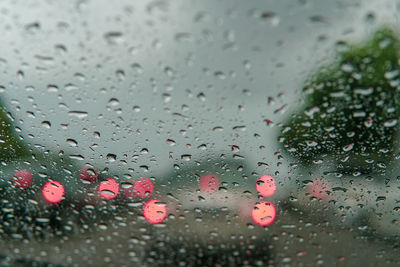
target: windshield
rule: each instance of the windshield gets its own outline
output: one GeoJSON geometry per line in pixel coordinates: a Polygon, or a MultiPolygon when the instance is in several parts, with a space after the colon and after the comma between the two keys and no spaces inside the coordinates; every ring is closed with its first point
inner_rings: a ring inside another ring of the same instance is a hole
{"type": "Polygon", "coordinates": [[[0,44],[0,266],[285,266],[300,265],[372,266],[397,265],[400,259],[398,247],[400,210],[399,188],[400,44],[399,16],[400,6],[398,0],[347,0],[321,1],[313,0],[253,1],[99,1],[78,0],[74,1],[4,1],[0,3],[2,40],[0,44]]]}

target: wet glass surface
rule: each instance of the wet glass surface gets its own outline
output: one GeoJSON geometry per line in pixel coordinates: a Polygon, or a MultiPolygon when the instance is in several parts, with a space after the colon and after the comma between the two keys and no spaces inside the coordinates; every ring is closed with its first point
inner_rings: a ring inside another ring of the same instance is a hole
{"type": "Polygon", "coordinates": [[[316,265],[355,266],[392,266],[399,264],[400,204],[399,154],[400,78],[400,3],[395,0],[350,0],[320,1],[315,0],[251,1],[91,1],[5,1],[0,3],[2,41],[0,45],[0,230],[0,266],[312,266],[316,265]]]}

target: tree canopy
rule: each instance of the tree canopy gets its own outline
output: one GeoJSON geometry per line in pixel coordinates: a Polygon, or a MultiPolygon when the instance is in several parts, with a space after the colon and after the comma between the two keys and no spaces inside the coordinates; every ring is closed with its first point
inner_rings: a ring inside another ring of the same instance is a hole
{"type": "Polygon", "coordinates": [[[328,66],[322,67],[314,74],[310,76],[302,90],[305,96],[304,104],[298,111],[291,115],[282,130],[280,140],[285,150],[304,164],[309,165],[313,159],[327,157],[334,158],[342,168],[371,170],[378,165],[382,166],[390,162],[398,145],[396,138],[399,129],[398,120],[400,113],[400,60],[399,56],[400,44],[394,32],[387,27],[374,32],[372,38],[360,44],[348,44],[344,42],[338,42],[337,61],[328,66]]]}

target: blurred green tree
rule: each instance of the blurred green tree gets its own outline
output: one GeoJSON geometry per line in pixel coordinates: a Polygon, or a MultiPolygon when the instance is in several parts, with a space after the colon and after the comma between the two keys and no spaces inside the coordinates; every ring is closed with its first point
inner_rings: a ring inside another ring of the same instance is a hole
{"type": "Polygon", "coordinates": [[[393,31],[388,28],[382,28],[374,33],[372,38],[360,44],[350,45],[342,41],[337,43],[337,61],[330,65],[322,68],[307,80],[303,89],[305,97],[304,105],[294,114],[290,116],[282,130],[279,140],[283,144],[284,149],[306,166],[312,165],[312,160],[328,158],[336,163],[337,170],[346,171],[353,171],[358,170],[366,172],[376,170],[377,166],[383,167],[393,159],[398,145],[396,138],[399,129],[398,120],[400,113],[400,73],[399,58],[400,44],[393,31]]]}
{"type": "Polygon", "coordinates": [[[8,113],[0,98],[0,161],[8,161],[12,159],[23,157],[27,157],[30,153],[28,147],[24,141],[19,137],[15,131],[15,128],[13,124],[13,118],[9,111],[8,113]]]}

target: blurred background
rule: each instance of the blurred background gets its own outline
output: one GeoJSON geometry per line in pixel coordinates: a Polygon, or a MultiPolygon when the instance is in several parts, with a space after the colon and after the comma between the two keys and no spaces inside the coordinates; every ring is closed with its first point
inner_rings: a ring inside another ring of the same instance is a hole
{"type": "Polygon", "coordinates": [[[0,30],[3,38],[0,44],[1,152],[1,264],[7,266],[55,265],[66,266],[158,266],[167,265],[186,266],[351,265],[393,265],[399,262],[398,240],[399,228],[398,129],[400,77],[399,4],[397,0],[273,1],[117,1],[5,1],[0,3],[0,30]]]}

